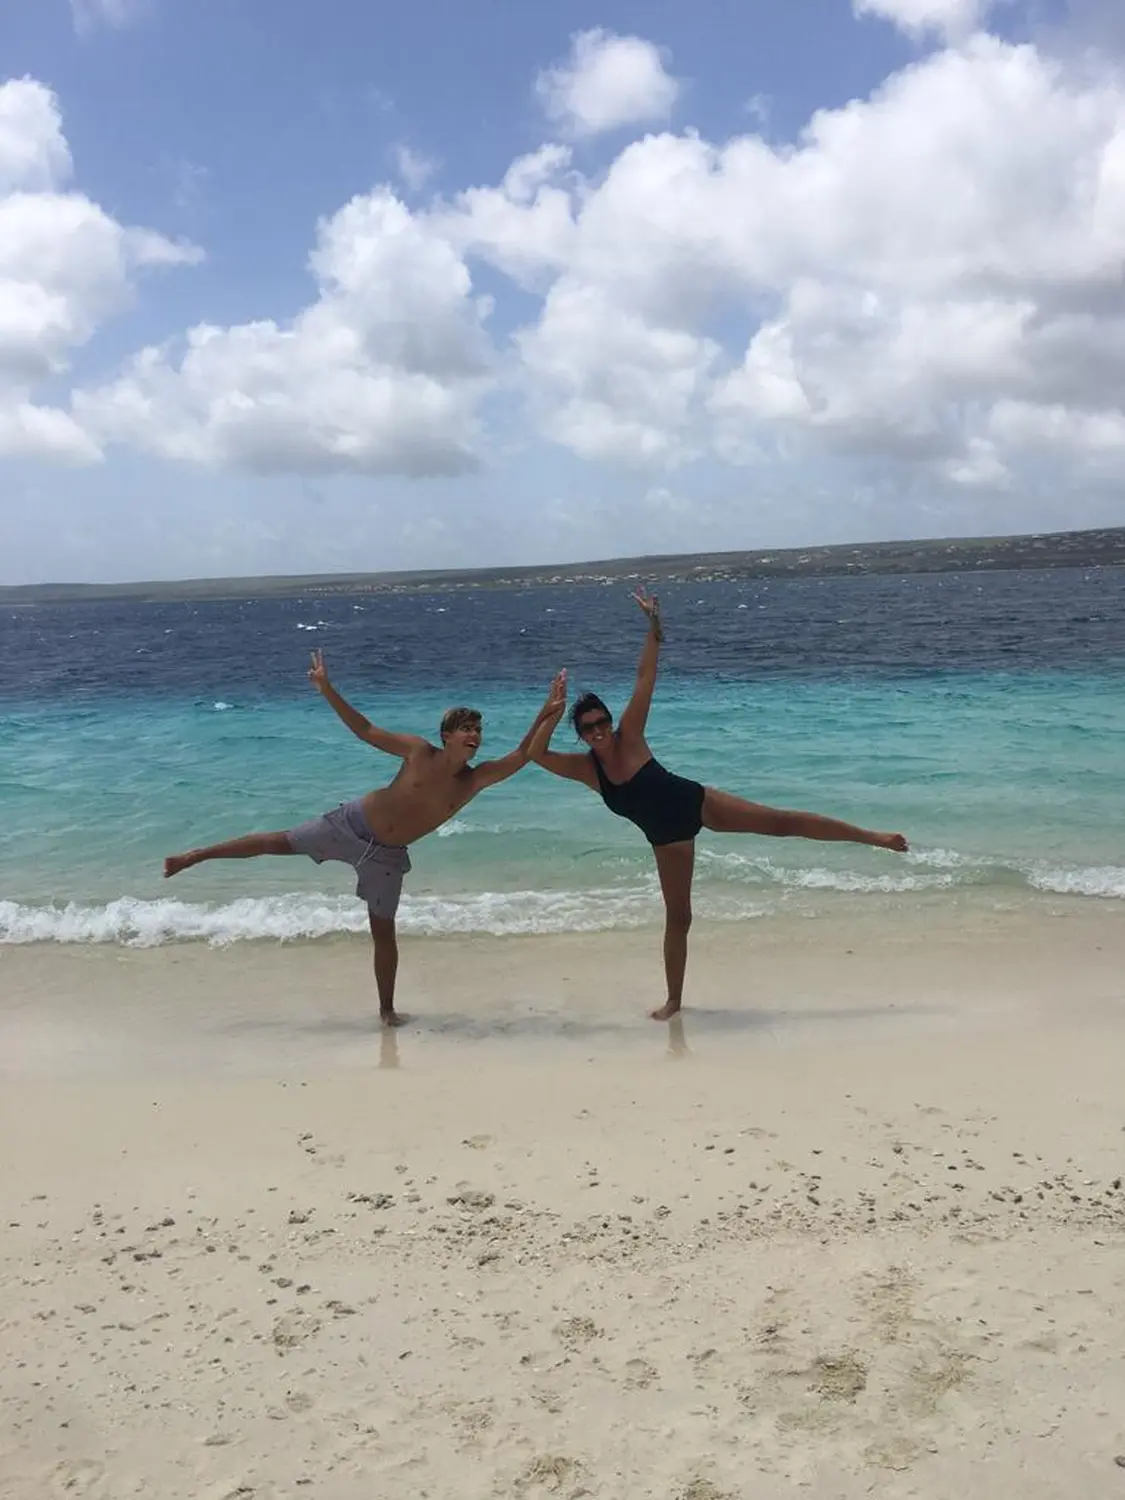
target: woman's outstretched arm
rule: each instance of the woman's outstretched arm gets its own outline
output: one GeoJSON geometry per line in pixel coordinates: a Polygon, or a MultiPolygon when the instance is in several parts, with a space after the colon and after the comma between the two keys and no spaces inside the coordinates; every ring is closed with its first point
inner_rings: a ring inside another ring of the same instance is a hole
{"type": "MultiPolygon", "coordinates": [[[[595,786],[595,778],[588,755],[584,753],[561,753],[550,749],[550,739],[561,716],[561,706],[545,736],[538,734],[531,750],[531,759],[545,769],[561,777],[582,782],[590,786],[595,786]]],[[[561,694],[561,705],[565,707],[566,687],[566,675],[564,670],[556,679],[552,687],[552,697],[558,699],[561,694]]]]}

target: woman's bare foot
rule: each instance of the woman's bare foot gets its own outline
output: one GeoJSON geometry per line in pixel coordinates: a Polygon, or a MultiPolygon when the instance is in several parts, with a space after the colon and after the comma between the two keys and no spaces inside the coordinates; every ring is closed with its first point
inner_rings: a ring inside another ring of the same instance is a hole
{"type": "Polygon", "coordinates": [[[410,1019],[408,1015],[392,1010],[380,1011],[380,1021],[382,1026],[387,1027],[399,1027],[408,1023],[410,1019]]]}
{"type": "Polygon", "coordinates": [[[682,1005],[678,1002],[674,1003],[669,1000],[665,1005],[650,1013],[651,1018],[658,1021],[668,1021],[680,1013],[682,1005]]]}
{"type": "Polygon", "coordinates": [[[877,835],[876,846],[897,852],[904,853],[909,851],[909,845],[904,836],[899,833],[882,833],[877,835]]]}
{"type": "Polygon", "coordinates": [[[196,850],[185,853],[166,857],[164,861],[164,878],[170,878],[198,862],[196,850]]]}

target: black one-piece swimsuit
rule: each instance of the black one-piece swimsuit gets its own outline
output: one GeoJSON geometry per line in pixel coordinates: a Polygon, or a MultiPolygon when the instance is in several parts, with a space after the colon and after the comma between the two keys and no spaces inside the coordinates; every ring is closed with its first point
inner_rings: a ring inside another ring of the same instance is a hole
{"type": "Polygon", "coordinates": [[[606,805],[612,812],[635,823],[654,847],[695,839],[702,827],[702,810],[705,793],[703,785],[669,772],[652,757],[626,782],[617,784],[609,780],[597,756],[591,752],[601,794],[606,805]]]}

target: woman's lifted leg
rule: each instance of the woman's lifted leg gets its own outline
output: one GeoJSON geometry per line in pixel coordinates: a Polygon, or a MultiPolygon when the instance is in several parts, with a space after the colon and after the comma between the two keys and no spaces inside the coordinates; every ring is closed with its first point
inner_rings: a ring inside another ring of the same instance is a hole
{"type": "Polygon", "coordinates": [[[794,837],[827,842],[850,842],[907,853],[908,845],[902,834],[869,830],[814,813],[778,809],[755,803],[719,789],[708,787],[705,793],[702,813],[704,826],[712,832],[780,837],[794,837]]]}

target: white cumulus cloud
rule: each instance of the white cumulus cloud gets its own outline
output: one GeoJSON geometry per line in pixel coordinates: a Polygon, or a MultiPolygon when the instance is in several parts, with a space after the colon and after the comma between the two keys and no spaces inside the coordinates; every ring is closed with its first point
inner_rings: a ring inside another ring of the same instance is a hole
{"type": "Polygon", "coordinates": [[[469,272],[458,253],[385,188],[354,199],[321,226],[310,264],[319,295],[288,325],[269,320],[223,328],[205,325],[190,330],[183,351],[151,347],[138,354],[118,379],[75,396],[75,410],[86,428],[104,442],[125,443],[161,456],[258,472],[454,474],[476,465],[480,443],[475,409],[489,382],[491,351],[483,326],[489,304],[474,297],[469,272]]]}
{"type": "MultiPolygon", "coordinates": [[[[194,328],[169,346],[142,350],[113,377],[76,393],[68,412],[35,409],[32,394],[127,296],[135,269],[175,261],[186,253],[153,232],[123,230],[86,199],[59,190],[70,163],[52,99],[23,83],[0,104],[0,450],[59,451],[116,443],[177,460],[258,473],[457,474],[492,452],[484,422],[494,386],[514,424],[591,462],[634,467],[642,485],[696,461],[753,465],[775,477],[807,458],[831,474],[862,465],[874,488],[997,505],[1029,485],[1125,473],[1125,80],[1105,61],[1073,66],[1033,44],[1014,45],[979,31],[898,71],[867,97],[814,113],[795,140],[772,144],[753,129],[721,140],[664,130],[627,143],[595,176],[581,173],[569,146],[554,141],[514,160],[498,180],[408,207],[386,186],[354,199],[318,227],[308,305],[292,319],[194,328]],[[509,285],[502,339],[473,283],[487,270],[489,287],[509,285]]],[[[586,98],[584,121],[608,120],[586,98]]]]}
{"type": "Polygon", "coordinates": [[[458,195],[453,204],[434,206],[428,215],[429,224],[462,251],[471,251],[490,262],[514,281],[531,289],[542,287],[567,267],[574,252],[575,234],[572,193],[581,180],[566,180],[571,158],[569,149],[553,144],[513,161],[499,186],[471,188],[458,195]]]}
{"type": "Polygon", "coordinates": [[[966,36],[984,24],[997,0],[853,0],[853,11],[857,17],[876,16],[891,22],[912,38],[919,39],[931,32],[947,40],[956,40],[966,36]]]}
{"type": "Polygon", "coordinates": [[[671,113],[679,94],[679,83],[665,69],[659,49],[649,41],[633,36],[618,36],[599,28],[575,34],[568,60],[539,74],[535,90],[549,120],[575,138],[590,137],[625,126],[665,120],[671,113]]]}
{"type": "Polygon", "coordinates": [[[38,191],[52,188],[69,177],[71,170],[70,152],[62,130],[61,118],[54,95],[36,80],[26,77],[0,85],[0,193],[7,194],[17,190],[38,191]]]}
{"type": "Polygon", "coordinates": [[[701,449],[692,442],[692,416],[720,350],[715,343],[679,327],[658,324],[613,296],[607,288],[567,275],[553,285],[538,323],[517,336],[523,365],[531,380],[531,399],[545,434],[585,458],[646,466],[673,467],[699,455],[701,449]]]}
{"type": "Polygon", "coordinates": [[[438,164],[435,159],[400,142],[395,148],[393,153],[396,170],[400,181],[412,192],[420,192],[431,179],[437,170],[438,164]]]}
{"type": "Polygon", "coordinates": [[[1072,460],[1115,453],[1104,418],[1125,409],[1125,88],[1112,70],[1075,72],[1038,49],[979,34],[958,48],[936,52],[891,78],[869,98],[815,114],[795,145],[772,146],[753,133],[713,144],[694,134],[658,134],[628,145],[597,182],[562,174],[560,159],[540,156],[523,199],[511,188],[473,190],[444,211],[443,233],[544,295],[541,310],[516,339],[526,390],[542,432],[583,456],[652,465],[681,463],[699,453],[748,459],[799,448],[905,466],[952,486],[1003,486],[1030,450],[1006,402],[1072,413],[1044,424],[1043,439],[1072,460]],[[731,331],[749,322],[752,332],[739,350],[731,331]]]}
{"type": "Polygon", "coordinates": [[[75,28],[81,35],[101,26],[117,29],[122,29],[140,19],[149,8],[150,0],[71,0],[71,9],[75,28]]]}
{"type": "Polygon", "coordinates": [[[72,352],[86,344],[101,324],[130,303],[137,271],[195,261],[200,255],[193,247],[175,244],[152,230],[124,227],[83,194],[66,188],[73,169],[56,98],[43,84],[26,78],[0,85],[0,455],[37,456],[88,462],[100,456],[97,445],[66,410],[34,404],[35,388],[66,371],[72,352]]]}

